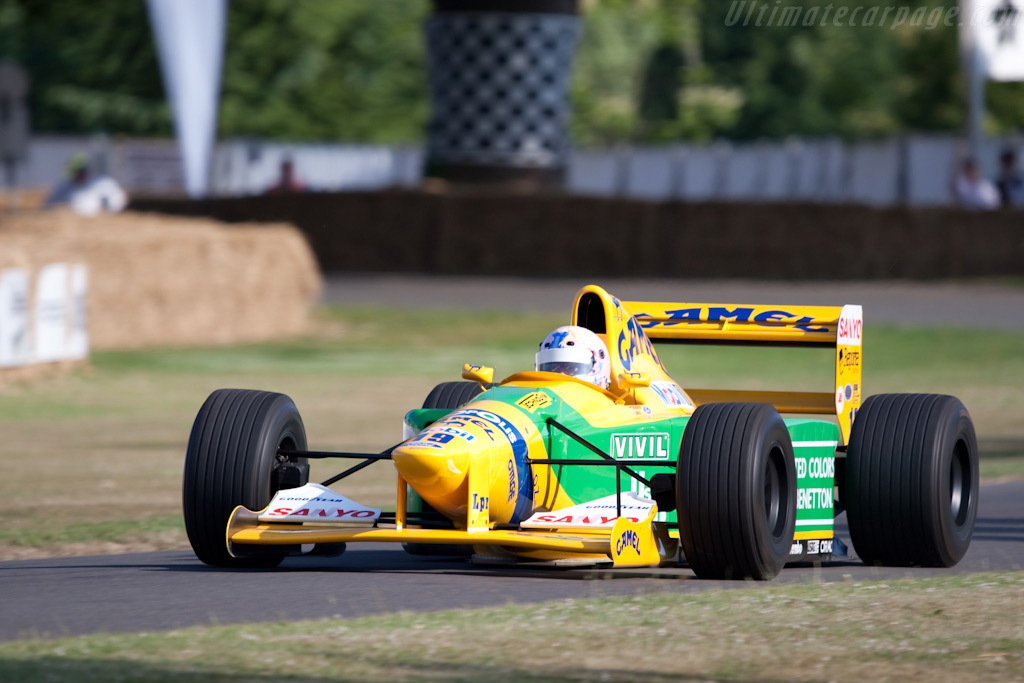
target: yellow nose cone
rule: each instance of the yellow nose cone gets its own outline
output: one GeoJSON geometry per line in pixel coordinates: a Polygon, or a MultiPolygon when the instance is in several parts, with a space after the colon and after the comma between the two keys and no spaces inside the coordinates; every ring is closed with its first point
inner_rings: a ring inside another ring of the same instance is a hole
{"type": "Polygon", "coordinates": [[[422,497],[433,505],[445,508],[465,506],[465,485],[469,467],[469,454],[465,448],[447,446],[442,448],[412,445],[404,445],[395,449],[392,454],[393,463],[405,479],[422,497]]]}

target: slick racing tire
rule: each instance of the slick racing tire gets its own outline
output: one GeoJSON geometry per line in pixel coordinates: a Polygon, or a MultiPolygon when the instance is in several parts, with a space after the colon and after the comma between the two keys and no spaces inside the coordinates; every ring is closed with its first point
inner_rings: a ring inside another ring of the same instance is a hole
{"type": "MultiPolygon", "coordinates": [[[[465,381],[452,381],[439,384],[427,395],[422,407],[426,409],[454,409],[464,405],[484,391],[479,382],[465,381]]],[[[431,543],[403,543],[403,548],[407,553],[418,556],[437,557],[467,557],[472,555],[472,546],[429,544],[431,543]]],[[[414,491],[410,489],[409,496],[410,507],[418,507],[420,512],[429,512],[434,510],[414,491]]]]}
{"type": "Polygon", "coordinates": [[[702,579],[741,579],[769,580],[776,576],[786,562],[793,541],[797,504],[796,470],[791,439],[785,424],[773,406],[756,403],[718,403],[699,406],[686,425],[678,458],[677,479],[677,512],[682,550],[691,569],[702,579]]]}
{"type": "Polygon", "coordinates": [[[963,403],[950,395],[892,394],[870,396],[856,415],[847,452],[845,491],[848,525],[854,548],[863,561],[870,565],[952,567],[962,559],[970,543],[977,515],[979,494],[978,449],[974,425],[963,403]]]}
{"type": "Polygon", "coordinates": [[[282,394],[250,390],[222,389],[212,393],[200,409],[193,426],[187,448],[183,480],[183,514],[188,537],[197,557],[206,564],[218,567],[275,567],[293,547],[254,548],[252,557],[234,557],[228,553],[225,537],[228,520],[235,507],[241,505],[253,511],[265,508],[277,490],[308,483],[308,465],[306,459],[279,457],[278,450],[306,450],[306,435],[299,412],[290,398],[282,394]],[[292,479],[284,486],[280,485],[286,470],[292,479]]]}
{"type": "Polygon", "coordinates": [[[453,381],[441,383],[434,387],[425,399],[422,408],[427,409],[455,409],[469,402],[483,391],[480,383],[471,381],[453,381]]]}

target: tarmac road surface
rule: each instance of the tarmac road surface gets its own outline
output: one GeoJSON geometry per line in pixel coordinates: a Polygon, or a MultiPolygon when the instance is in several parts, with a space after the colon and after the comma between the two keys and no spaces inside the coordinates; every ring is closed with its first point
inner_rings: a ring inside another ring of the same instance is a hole
{"type": "MultiPolygon", "coordinates": [[[[745,582],[701,581],[687,568],[609,570],[477,567],[463,561],[433,560],[409,556],[395,544],[354,544],[339,558],[289,558],[276,570],[231,571],[206,568],[189,551],[0,562],[0,641],[104,632],[149,632],[198,625],[358,616],[399,611],[433,611],[446,608],[494,606],[596,596],[665,593],[668,600],[673,594],[745,586],[745,582]]],[[[823,582],[919,577],[985,571],[1022,571],[1024,560],[1024,481],[982,484],[979,517],[971,547],[962,562],[953,569],[876,568],[853,561],[834,562],[823,568],[786,568],[775,581],[784,583],[823,582]]],[[[848,542],[843,516],[839,517],[838,535],[848,542]]]]}
{"type": "Polygon", "coordinates": [[[424,275],[345,275],[328,273],[321,298],[324,303],[360,306],[406,306],[415,308],[484,309],[570,312],[575,293],[585,284],[599,284],[622,300],[646,301],[812,305],[863,304],[865,323],[921,327],[961,326],[985,329],[1024,329],[1024,286],[971,282],[872,281],[868,282],[797,282],[721,280],[656,280],[597,278],[552,279],[500,277],[440,277],[424,275]]]}

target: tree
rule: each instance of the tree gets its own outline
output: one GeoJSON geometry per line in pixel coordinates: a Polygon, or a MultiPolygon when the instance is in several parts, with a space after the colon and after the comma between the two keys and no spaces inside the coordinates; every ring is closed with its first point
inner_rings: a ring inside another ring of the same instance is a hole
{"type": "Polygon", "coordinates": [[[29,72],[32,80],[29,103],[34,131],[48,132],[120,132],[144,135],[170,135],[170,119],[144,3],[113,0],[92,0],[87,3],[58,2],[51,0],[0,0],[0,55],[21,62],[29,72]]]}
{"type": "MultiPolygon", "coordinates": [[[[576,56],[571,87],[571,134],[577,146],[710,140],[719,137],[746,139],[833,135],[859,139],[910,131],[961,131],[965,106],[955,23],[943,20],[956,0],[913,0],[897,7],[878,0],[631,0],[581,0],[583,31],[576,56]]],[[[230,2],[219,123],[220,137],[249,136],[273,139],[353,141],[397,144],[421,142],[430,107],[422,26],[430,11],[428,0],[374,3],[363,0],[238,0],[230,2]]],[[[141,0],[0,0],[0,55],[23,63],[32,77],[30,105],[36,132],[84,133],[171,136],[172,128],[145,5],[141,0]]],[[[1024,124],[1024,86],[1018,83],[989,83],[987,128],[1004,133],[1024,124]]]]}
{"type": "MultiPolygon", "coordinates": [[[[426,1],[392,3],[362,2],[358,0],[253,1],[229,3],[226,52],[218,133],[223,137],[246,135],[299,140],[336,140],[399,143],[420,139],[428,108],[421,25],[428,8],[426,1]]],[[[0,54],[25,64],[33,80],[30,104],[36,132],[86,133],[101,131],[121,134],[171,136],[172,127],[145,3],[140,0],[92,0],[78,4],[64,0],[0,0],[0,54]]]]}
{"type": "Polygon", "coordinates": [[[428,112],[428,99],[422,26],[428,8],[426,2],[392,2],[267,0],[263,2],[239,2],[231,3],[220,115],[220,133],[224,136],[246,135],[297,140],[339,140],[386,143],[405,143],[421,140],[428,112]]]}

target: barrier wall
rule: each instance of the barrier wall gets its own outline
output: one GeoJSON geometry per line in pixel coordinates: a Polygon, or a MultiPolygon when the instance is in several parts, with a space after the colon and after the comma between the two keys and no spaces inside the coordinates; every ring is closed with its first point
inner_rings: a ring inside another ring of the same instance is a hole
{"type": "Polygon", "coordinates": [[[788,203],[655,202],[560,195],[439,194],[409,191],[311,194],[209,200],[194,202],[164,200],[134,201],[137,210],[206,216],[229,222],[291,222],[305,234],[324,271],[486,273],[511,275],[815,279],[935,278],[1024,275],[1024,215],[1018,211],[972,212],[955,209],[872,208],[867,206],[788,203]]]}
{"type": "MultiPolygon", "coordinates": [[[[951,178],[967,151],[965,143],[955,136],[915,134],[872,141],[845,142],[837,139],[797,139],[746,143],[719,141],[706,145],[683,143],[668,146],[572,150],[567,154],[566,191],[571,194],[663,201],[730,201],[856,203],[872,206],[952,206],[951,178]]],[[[217,144],[211,170],[210,196],[231,197],[261,194],[279,179],[281,162],[288,158],[307,189],[324,192],[361,191],[418,187],[423,179],[423,153],[420,148],[326,143],[293,144],[258,140],[226,140],[217,144]]],[[[120,181],[132,196],[183,196],[182,166],[173,140],[97,138],[36,137],[31,142],[27,163],[17,170],[16,183],[22,187],[48,187],[64,174],[64,164],[75,151],[87,151],[97,165],[120,181]]],[[[985,138],[978,153],[982,171],[990,179],[997,177],[999,152],[1012,148],[1023,158],[1021,141],[1015,137],[985,138]]]]}

